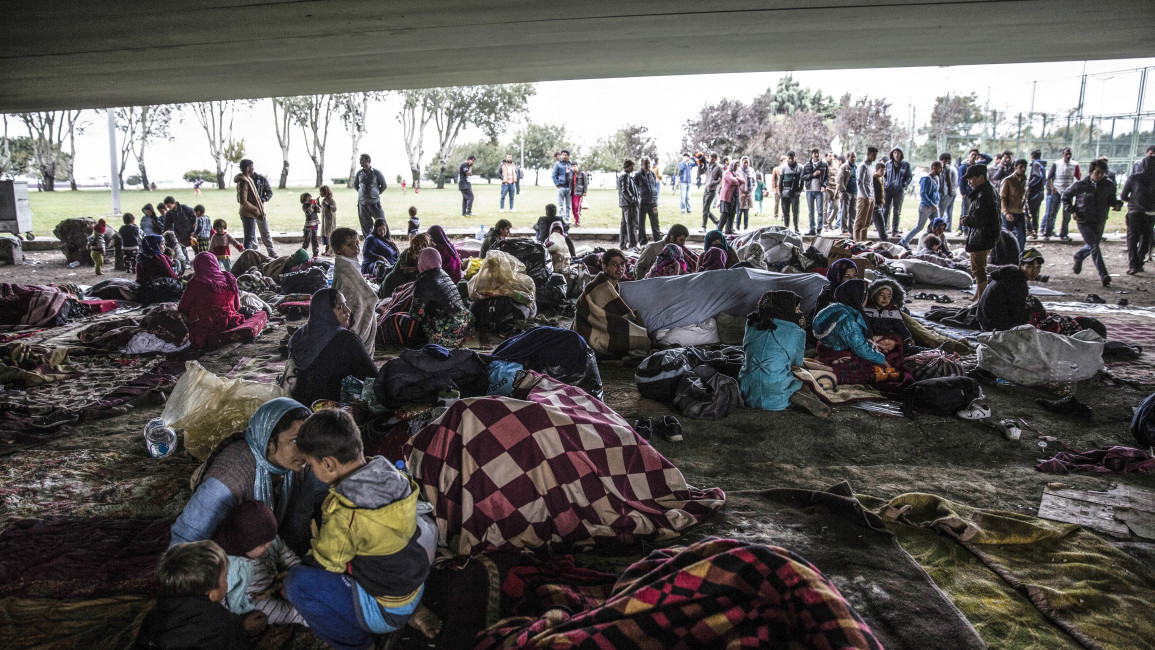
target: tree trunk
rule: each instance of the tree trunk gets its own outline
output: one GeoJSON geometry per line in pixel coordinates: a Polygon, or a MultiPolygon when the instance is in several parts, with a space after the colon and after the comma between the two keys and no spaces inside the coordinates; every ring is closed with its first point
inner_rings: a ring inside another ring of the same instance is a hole
{"type": "Polygon", "coordinates": [[[49,173],[42,170],[42,191],[49,192],[54,191],[55,178],[54,174],[49,173]]]}
{"type": "Polygon", "coordinates": [[[70,189],[73,191],[77,191],[78,189],[74,174],[75,173],[70,173],[69,177],[70,189]]]}
{"type": "Polygon", "coordinates": [[[352,161],[346,187],[352,190],[355,177],[357,170],[357,166],[356,161],[352,161]]]}
{"type": "Polygon", "coordinates": [[[216,172],[216,177],[218,189],[223,190],[226,188],[225,179],[225,174],[218,164],[216,172]]]}
{"type": "Polygon", "coordinates": [[[150,185],[147,174],[146,168],[143,160],[138,161],[138,169],[140,174],[142,185],[142,189],[146,191],[150,190],[150,185]]]}
{"type": "Polygon", "coordinates": [[[411,165],[410,167],[412,183],[415,187],[417,182],[420,178],[420,170],[418,166],[411,165]]]}
{"type": "Polygon", "coordinates": [[[442,160],[440,168],[440,173],[438,177],[437,184],[437,189],[443,189],[445,184],[446,172],[446,165],[444,160],[442,160]]]}
{"type": "Polygon", "coordinates": [[[286,158],[283,162],[283,165],[280,176],[278,187],[278,189],[282,190],[286,190],[287,178],[289,170],[289,162],[286,158]]]}
{"type": "Polygon", "coordinates": [[[535,181],[534,185],[538,187],[539,183],[540,170],[535,170],[535,181]]]}

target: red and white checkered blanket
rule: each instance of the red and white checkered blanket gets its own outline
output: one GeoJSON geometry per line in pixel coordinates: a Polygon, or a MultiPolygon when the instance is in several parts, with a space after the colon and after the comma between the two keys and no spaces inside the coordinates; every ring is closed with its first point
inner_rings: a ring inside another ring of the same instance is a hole
{"type": "Polygon", "coordinates": [[[501,549],[539,547],[547,544],[604,541],[628,543],[639,537],[661,540],[672,539],[722,506],[726,497],[720,488],[699,490],[689,487],[680,471],[629,427],[620,415],[582,390],[530,372],[517,385],[511,398],[489,397],[460,400],[414,436],[405,447],[410,469],[434,508],[442,545],[460,557],[501,549]]]}

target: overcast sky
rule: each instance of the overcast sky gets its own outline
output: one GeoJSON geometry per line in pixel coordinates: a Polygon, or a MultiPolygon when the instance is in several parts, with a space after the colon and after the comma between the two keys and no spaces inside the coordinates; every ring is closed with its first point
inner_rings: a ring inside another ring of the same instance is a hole
{"type": "MultiPolygon", "coordinates": [[[[1035,112],[1061,113],[1077,106],[1081,74],[1089,73],[1084,111],[1085,115],[1132,113],[1136,107],[1140,67],[1155,66],[1155,58],[1104,61],[858,70],[806,71],[791,73],[802,85],[832,95],[884,97],[892,104],[892,115],[905,124],[913,110],[916,125],[924,124],[938,95],[976,93],[981,106],[989,98],[990,108],[1014,113],[1030,111],[1033,87],[1035,112]]],[[[529,117],[535,122],[564,123],[573,139],[587,146],[629,122],[645,124],[656,138],[661,152],[669,154],[679,150],[683,123],[705,104],[726,97],[748,101],[775,84],[786,72],[748,73],[546,82],[537,83],[537,95],[530,100],[529,117]]],[[[152,144],[145,156],[150,175],[159,185],[184,186],[181,176],[186,170],[213,167],[205,135],[191,114],[185,114],[183,123],[174,124],[172,141],[152,144]]],[[[390,181],[408,169],[396,115],[399,103],[394,98],[370,108],[368,131],[359,149],[373,154],[375,165],[383,170],[390,181]]],[[[256,161],[258,171],[275,178],[280,172],[280,152],[274,134],[270,101],[264,100],[237,115],[236,137],[244,137],[248,156],[256,161]]],[[[77,178],[84,184],[106,183],[108,179],[108,141],[105,113],[88,112],[89,127],[77,144],[77,178]]],[[[335,121],[326,153],[325,179],[343,175],[348,170],[351,151],[348,133],[335,121]]],[[[290,184],[309,185],[315,174],[302,144],[303,135],[295,132],[290,161],[290,184]]],[[[1155,110],[1155,75],[1149,75],[1144,110],[1155,110]]],[[[425,141],[426,162],[436,151],[436,135],[431,126],[425,141]]],[[[19,136],[23,127],[9,120],[9,133],[19,136]]],[[[480,138],[480,132],[464,132],[459,141],[480,138]]],[[[136,172],[134,163],[130,160],[126,176],[136,172]]],[[[1146,119],[1142,130],[1151,130],[1151,118],[1146,119]]]]}

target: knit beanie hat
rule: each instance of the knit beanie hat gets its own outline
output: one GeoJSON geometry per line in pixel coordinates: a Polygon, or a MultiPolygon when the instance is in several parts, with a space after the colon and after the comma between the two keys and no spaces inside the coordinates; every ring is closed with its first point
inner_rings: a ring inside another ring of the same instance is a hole
{"type": "Polygon", "coordinates": [[[264,544],[273,540],[277,534],[277,521],[271,509],[261,501],[252,500],[243,502],[233,509],[219,526],[213,537],[213,541],[220,545],[229,556],[241,556],[264,544]]]}
{"type": "Polygon", "coordinates": [[[106,230],[106,223],[105,219],[100,219],[94,227],[94,232],[98,234],[103,234],[106,230]]]}
{"type": "Polygon", "coordinates": [[[430,247],[421,250],[418,259],[418,270],[422,273],[429,270],[442,268],[442,259],[440,254],[435,247],[430,247]]]}

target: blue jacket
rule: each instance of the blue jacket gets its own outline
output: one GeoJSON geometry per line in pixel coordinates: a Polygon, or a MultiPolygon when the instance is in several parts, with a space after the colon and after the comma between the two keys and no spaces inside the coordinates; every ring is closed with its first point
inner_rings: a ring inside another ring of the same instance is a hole
{"type": "Polygon", "coordinates": [[[910,165],[905,158],[896,165],[892,155],[896,151],[903,153],[902,147],[895,147],[891,151],[886,164],[884,179],[884,190],[888,192],[895,191],[903,191],[911,183],[913,178],[910,165]]]}
{"type": "Polygon", "coordinates": [[[841,303],[833,303],[822,310],[815,316],[812,326],[815,336],[831,349],[839,351],[846,350],[865,360],[878,365],[885,365],[886,361],[885,356],[869,344],[869,330],[863,316],[859,311],[841,303]]]}
{"type": "Polygon", "coordinates": [[[1047,161],[1043,159],[1039,159],[1030,162],[1027,190],[1029,199],[1042,195],[1046,189],[1046,181],[1047,161]]]}
{"type": "Polygon", "coordinates": [[[771,411],[781,411],[787,408],[791,396],[803,383],[792,374],[792,367],[802,365],[806,340],[806,332],[795,323],[775,319],[776,329],[760,330],[748,324],[746,328],[743,343],[744,359],[739,375],[740,390],[744,401],[748,407],[771,411]]]}
{"type": "Polygon", "coordinates": [[[565,163],[558,161],[554,165],[551,177],[555,187],[564,188],[570,188],[569,180],[570,168],[569,163],[565,163]]]}
{"type": "Polygon", "coordinates": [[[692,171],[696,169],[697,165],[692,160],[688,162],[686,161],[679,162],[677,166],[677,182],[680,184],[687,184],[691,183],[691,177],[692,171]]]}
{"type": "MultiPolygon", "coordinates": [[[[965,177],[966,171],[971,164],[967,162],[960,162],[958,166],[958,180],[960,193],[965,197],[970,193],[971,189],[965,177]]],[[[976,164],[988,165],[994,159],[986,154],[979,154],[976,164]]]]}
{"type": "Polygon", "coordinates": [[[938,180],[928,175],[920,179],[920,207],[938,207],[941,197],[938,180]]]}

